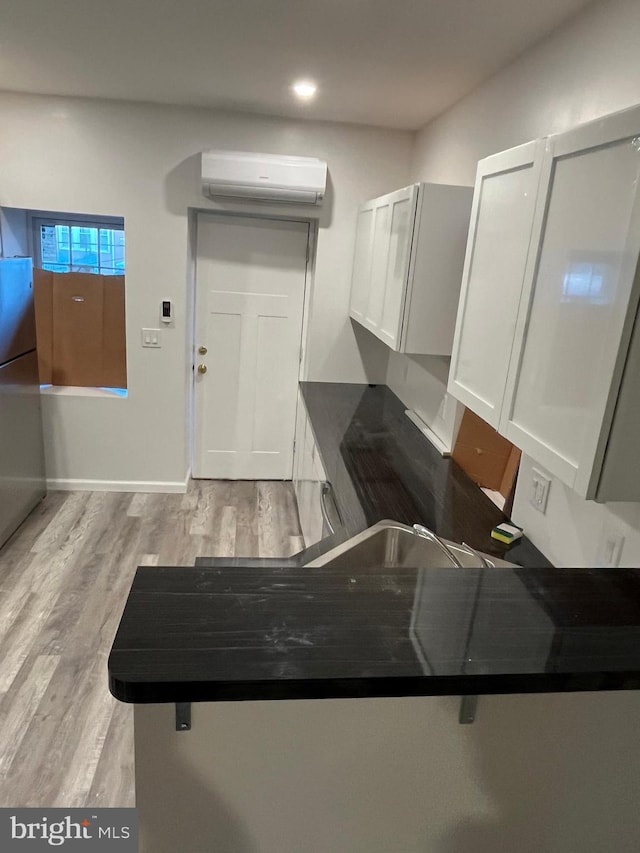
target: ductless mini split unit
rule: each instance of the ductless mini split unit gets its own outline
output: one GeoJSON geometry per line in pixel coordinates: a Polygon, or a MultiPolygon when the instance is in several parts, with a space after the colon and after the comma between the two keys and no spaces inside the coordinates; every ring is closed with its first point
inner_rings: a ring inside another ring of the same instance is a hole
{"type": "Polygon", "coordinates": [[[318,205],[322,203],[326,187],[327,163],[316,158],[213,150],[201,153],[201,182],[203,194],[210,198],[224,197],[246,200],[256,200],[294,204],[318,205]]]}

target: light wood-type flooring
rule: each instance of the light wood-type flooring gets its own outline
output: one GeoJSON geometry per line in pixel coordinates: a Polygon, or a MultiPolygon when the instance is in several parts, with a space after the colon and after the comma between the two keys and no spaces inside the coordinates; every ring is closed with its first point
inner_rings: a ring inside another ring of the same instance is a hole
{"type": "Polygon", "coordinates": [[[115,701],[108,692],[106,661],[137,565],[193,565],[196,556],[288,556],[303,547],[292,483],[259,482],[193,481],[185,495],[90,492],[51,492],[0,552],[0,806],[23,807],[134,806],[133,707],[115,701]]]}

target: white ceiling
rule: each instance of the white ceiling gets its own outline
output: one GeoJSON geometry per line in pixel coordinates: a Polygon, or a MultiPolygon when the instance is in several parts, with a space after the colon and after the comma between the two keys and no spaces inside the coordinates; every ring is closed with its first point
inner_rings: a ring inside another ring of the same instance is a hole
{"type": "Polygon", "coordinates": [[[0,90],[149,101],[235,109],[271,114],[371,124],[416,129],[454,103],[591,0],[0,0],[0,90]],[[301,105],[290,95],[289,84],[301,76],[316,80],[320,91],[313,103],[301,105]]]}

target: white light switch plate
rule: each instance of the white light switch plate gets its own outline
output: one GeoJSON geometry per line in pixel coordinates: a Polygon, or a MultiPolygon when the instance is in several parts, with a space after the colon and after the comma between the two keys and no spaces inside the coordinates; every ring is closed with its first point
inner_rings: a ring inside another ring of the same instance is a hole
{"type": "Polygon", "coordinates": [[[598,553],[597,562],[599,568],[615,568],[619,566],[620,561],[625,541],[625,538],[621,531],[615,526],[606,526],[601,541],[598,553]]]}
{"type": "Polygon", "coordinates": [[[535,509],[544,514],[546,509],[551,480],[549,477],[536,468],[532,468],[532,477],[530,485],[529,502],[535,509]]]}
{"type": "Polygon", "coordinates": [[[157,348],[161,347],[161,329],[148,329],[144,328],[141,330],[142,336],[142,346],[145,347],[157,348]]]}

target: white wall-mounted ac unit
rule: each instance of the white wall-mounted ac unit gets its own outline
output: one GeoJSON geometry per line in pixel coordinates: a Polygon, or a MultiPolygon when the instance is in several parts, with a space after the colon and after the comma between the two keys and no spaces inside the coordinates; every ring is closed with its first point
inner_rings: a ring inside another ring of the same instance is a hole
{"type": "Polygon", "coordinates": [[[226,197],[274,202],[318,205],[323,201],[326,185],[327,163],[316,158],[213,150],[201,153],[201,182],[203,195],[211,198],[226,197]]]}

